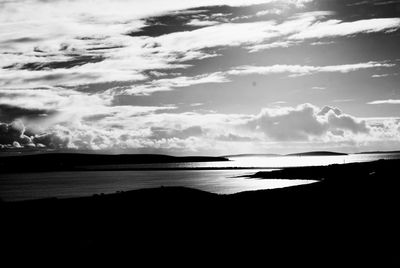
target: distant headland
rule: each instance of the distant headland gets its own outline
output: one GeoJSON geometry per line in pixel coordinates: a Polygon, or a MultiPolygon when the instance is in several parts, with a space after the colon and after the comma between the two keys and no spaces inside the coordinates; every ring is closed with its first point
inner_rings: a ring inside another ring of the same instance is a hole
{"type": "Polygon", "coordinates": [[[93,154],[71,153],[43,153],[40,154],[13,156],[0,157],[0,173],[14,172],[51,171],[75,171],[82,170],[83,167],[90,166],[123,165],[144,164],[167,163],[203,162],[230,161],[226,158],[222,157],[200,156],[189,156],[179,157],[167,155],[153,154],[121,154],[117,155],[109,154],[93,154]]]}

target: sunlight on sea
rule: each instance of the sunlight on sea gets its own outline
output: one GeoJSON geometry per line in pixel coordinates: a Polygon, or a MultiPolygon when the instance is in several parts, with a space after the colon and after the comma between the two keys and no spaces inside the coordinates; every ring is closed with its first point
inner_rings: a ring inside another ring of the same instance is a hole
{"type": "Polygon", "coordinates": [[[233,157],[229,161],[217,162],[138,165],[112,166],[102,167],[110,170],[98,171],[93,170],[73,172],[61,172],[0,174],[0,196],[2,200],[9,201],[36,199],[54,197],[62,198],[84,196],[103,193],[113,193],[117,191],[124,191],[165,186],[184,186],[220,194],[230,194],[245,191],[279,188],[312,183],[316,181],[304,180],[255,179],[248,177],[259,171],[270,171],[277,168],[303,166],[312,166],[371,161],[381,159],[400,159],[400,154],[387,154],[363,155],[334,156],[302,156],[267,157],[261,156],[233,157]],[[132,170],[117,170],[120,168],[124,168],[132,170]]]}
{"type": "Polygon", "coordinates": [[[226,168],[249,169],[269,169],[289,167],[312,166],[323,166],[333,164],[341,164],[359,162],[367,162],[382,159],[400,159],[400,154],[393,154],[352,154],[346,155],[324,156],[264,156],[260,155],[248,156],[241,156],[227,157],[231,161],[211,162],[200,162],[178,163],[147,164],[131,165],[119,165],[114,167],[123,168],[149,168],[154,169],[177,168],[192,168],[213,169],[211,168],[220,169],[226,168]]]}

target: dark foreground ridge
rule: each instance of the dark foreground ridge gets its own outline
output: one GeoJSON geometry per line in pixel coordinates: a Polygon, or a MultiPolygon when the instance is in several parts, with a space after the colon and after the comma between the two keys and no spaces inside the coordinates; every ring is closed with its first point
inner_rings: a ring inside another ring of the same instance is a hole
{"type": "Polygon", "coordinates": [[[228,159],[221,157],[195,156],[178,157],[166,155],[150,154],[122,154],[118,155],[102,154],[61,153],[45,153],[41,154],[0,157],[0,173],[9,173],[60,171],[79,171],[86,170],[86,167],[91,166],[91,170],[100,169],[106,169],[108,165],[150,164],[159,163],[172,163],[195,162],[229,161],[228,159]]]}
{"type": "Polygon", "coordinates": [[[239,193],[232,195],[218,195],[186,188],[159,188],[72,199],[50,199],[9,203],[0,203],[1,209],[3,256],[18,256],[12,261],[41,260],[55,257],[65,262],[79,256],[94,260],[104,256],[119,258],[125,255],[134,265],[144,261],[149,266],[155,263],[193,265],[244,265],[261,264],[267,266],[272,263],[282,266],[289,264],[297,265],[312,264],[322,267],[334,265],[360,267],[367,264],[376,267],[391,267],[398,263],[399,224],[398,215],[399,193],[398,172],[399,160],[384,160],[376,162],[289,169],[272,173],[261,173],[256,177],[265,177],[269,174],[273,177],[324,179],[317,183],[289,188],[239,193]]]}

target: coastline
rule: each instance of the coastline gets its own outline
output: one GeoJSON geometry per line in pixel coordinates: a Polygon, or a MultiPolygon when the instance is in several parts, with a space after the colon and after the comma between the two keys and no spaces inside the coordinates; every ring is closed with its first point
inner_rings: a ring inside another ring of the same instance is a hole
{"type": "Polygon", "coordinates": [[[180,187],[164,187],[69,199],[49,199],[15,202],[0,202],[5,233],[3,241],[6,245],[8,254],[32,254],[39,252],[62,255],[69,252],[80,255],[132,251],[139,257],[149,253],[146,249],[152,248],[154,254],[172,253],[176,250],[185,253],[181,258],[190,258],[192,251],[202,251],[204,242],[209,252],[236,253],[244,257],[261,254],[273,259],[282,254],[296,255],[295,263],[333,260],[333,262],[391,264],[395,259],[396,249],[393,244],[398,238],[398,222],[396,215],[398,200],[398,183],[395,176],[400,160],[383,160],[367,163],[358,163],[320,167],[291,168],[253,175],[261,179],[270,176],[286,178],[323,179],[316,183],[286,188],[245,192],[229,195],[221,195],[180,187]],[[172,242],[179,245],[174,249],[168,246],[172,242]]]}

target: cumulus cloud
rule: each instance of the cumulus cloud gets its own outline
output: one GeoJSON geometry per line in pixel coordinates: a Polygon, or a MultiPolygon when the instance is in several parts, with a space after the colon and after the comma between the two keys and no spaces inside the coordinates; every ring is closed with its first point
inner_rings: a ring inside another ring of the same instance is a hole
{"type": "Polygon", "coordinates": [[[347,131],[354,134],[363,133],[368,133],[369,131],[365,121],[361,121],[349,115],[342,113],[338,108],[326,107],[322,109],[310,104],[303,104],[294,108],[290,107],[269,108],[265,109],[258,115],[254,119],[250,120],[248,124],[256,130],[261,131],[268,137],[274,140],[283,141],[311,140],[316,137],[322,137],[329,134],[343,133],[340,131],[347,131]]]}
{"type": "Polygon", "coordinates": [[[39,134],[34,134],[28,130],[24,124],[21,120],[16,120],[9,123],[4,123],[0,122],[0,148],[21,148],[25,147],[30,148],[50,148],[54,149],[59,148],[67,148],[70,146],[70,142],[69,137],[70,131],[66,130],[65,129],[64,133],[58,132],[51,132],[39,134]]]}
{"type": "Polygon", "coordinates": [[[32,139],[26,135],[25,134],[25,128],[24,124],[20,121],[14,121],[9,124],[0,122],[0,145],[7,145],[12,146],[19,147],[22,145],[32,144],[32,139]]]}
{"type": "Polygon", "coordinates": [[[56,148],[68,148],[70,140],[68,136],[68,132],[64,133],[64,135],[58,135],[58,133],[54,132],[52,133],[45,133],[36,135],[32,138],[32,142],[39,147],[56,148]],[[42,145],[44,146],[39,146],[42,145]]]}
{"type": "Polygon", "coordinates": [[[334,148],[344,146],[352,147],[361,146],[367,148],[381,144],[395,144],[399,142],[400,126],[400,120],[395,118],[389,119],[362,119],[342,112],[339,108],[327,106],[321,108],[311,104],[303,104],[295,107],[273,106],[273,108],[266,108],[257,114],[217,114],[188,112],[184,113],[148,113],[135,117],[129,117],[118,114],[113,114],[86,121],[82,121],[78,124],[71,122],[60,122],[39,130],[30,124],[25,125],[20,121],[0,125],[0,144],[4,147],[34,147],[84,149],[99,150],[103,149],[120,150],[133,150],[137,152],[159,152],[180,154],[199,153],[206,154],[213,153],[217,154],[222,153],[241,152],[249,150],[260,152],[273,149],[280,150],[286,146],[288,150],[312,148],[334,148]]]}

